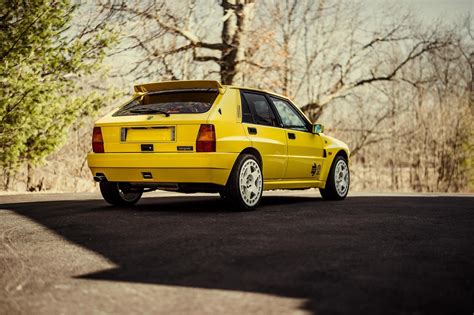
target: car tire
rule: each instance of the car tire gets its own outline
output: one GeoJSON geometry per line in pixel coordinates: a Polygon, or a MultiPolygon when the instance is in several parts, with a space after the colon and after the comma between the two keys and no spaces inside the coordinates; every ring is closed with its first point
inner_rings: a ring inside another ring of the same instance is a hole
{"type": "Polygon", "coordinates": [[[333,162],[327,179],[325,188],[320,188],[320,192],[323,199],[328,200],[341,200],[345,199],[348,193],[350,184],[350,174],[348,164],[346,159],[342,156],[336,156],[333,162]]]}
{"type": "Polygon", "coordinates": [[[228,197],[226,193],[226,191],[222,190],[224,191],[219,191],[220,199],[224,201],[225,201],[229,198],[228,197]]]}
{"type": "Polygon", "coordinates": [[[220,196],[224,195],[223,199],[229,204],[232,210],[243,211],[252,210],[256,208],[260,203],[263,191],[263,177],[261,165],[256,157],[250,154],[241,154],[235,163],[229,178],[224,193],[220,196]]]}
{"type": "Polygon", "coordinates": [[[130,193],[127,183],[110,182],[106,181],[102,181],[100,184],[100,190],[104,200],[110,204],[117,206],[131,206],[137,203],[140,199],[144,190],[135,190],[130,193]]]}

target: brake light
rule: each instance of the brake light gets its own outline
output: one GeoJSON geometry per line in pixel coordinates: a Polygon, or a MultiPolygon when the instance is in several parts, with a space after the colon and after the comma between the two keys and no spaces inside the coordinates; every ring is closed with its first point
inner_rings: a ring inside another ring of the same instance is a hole
{"type": "Polygon", "coordinates": [[[92,140],[92,144],[93,152],[96,153],[104,153],[104,146],[103,139],[100,127],[94,127],[93,131],[92,140]]]}
{"type": "Polygon", "coordinates": [[[216,150],[216,141],[215,130],[214,125],[210,124],[201,124],[198,135],[196,141],[196,152],[215,152],[216,150]]]}

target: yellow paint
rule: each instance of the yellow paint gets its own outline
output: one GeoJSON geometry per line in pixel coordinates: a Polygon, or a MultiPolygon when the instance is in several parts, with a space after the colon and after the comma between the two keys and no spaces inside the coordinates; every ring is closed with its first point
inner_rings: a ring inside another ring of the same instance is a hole
{"type": "Polygon", "coordinates": [[[175,142],[175,126],[151,126],[147,128],[125,128],[127,135],[127,142],[149,143],[152,142],[175,142]]]}
{"type": "Polygon", "coordinates": [[[221,94],[225,93],[225,89],[218,81],[202,80],[191,80],[187,81],[165,81],[157,83],[151,83],[135,85],[133,90],[137,93],[143,93],[155,91],[171,90],[184,89],[207,89],[209,88],[214,89],[218,89],[221,94]]]}
{"type": "Polygon", "coordinates": [[[324,187],[332,162],[338,152],[343,151],[349,156],[347,144],[326,135],[255,124],[242,123],[240,92],[240,87],[222,85],[216,81],[169,81],[135,86],[135,96],[152,91],[197,88],[216,88],[219,93],[212,107],[208,112],[196,114],[171,114],[168,118],[161,114],[124,116],[112,116],[116,109],[98,121],[95,126],[101,127],[104,143],[105,153],[88,153],[88,164],[93,174],[103,173],[109,181],[130,182],[191,183],[209,183],[225,185],[235,162],[242,151],[251,148],[258,151],[261,156],[264,180],[264,189],[296,189],[316,187],[324,187]],[[214,124],[216,132],[216,152],[195,152],[196,138],[201,124],[214,124]],[[153,144],[154,152],[141,152],[142,143],[153,144]],[[143,179],[142,172],[151,172],[154,179],[143,179]],[[258,128],[258,135],[249,134],[248,127],[258,128]],[[121,134],[125,128],[127,133],[127,141],[122,141],[121,134]],[[185,150],[179,151],[178,147],[193,147],[192,151],[185,150]],[[289,141],[287,133],[295,134],[295,139],[289,141]],[[312,172],[314,165],[319,172],[312,172]]]}

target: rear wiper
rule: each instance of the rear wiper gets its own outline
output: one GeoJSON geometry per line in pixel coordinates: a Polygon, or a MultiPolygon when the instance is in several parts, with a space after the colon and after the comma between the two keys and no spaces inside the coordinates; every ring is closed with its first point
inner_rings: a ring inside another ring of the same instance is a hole
{"type": "Polygon", "coordinates": [[[167,117],[169,117],[171,115],[167,112],[163,111],[154,109],[141,108],[139,109],[134,109],[130,110],[130,113],[145,114],[152,114],[159,113],[163,114],[167,117]]]}

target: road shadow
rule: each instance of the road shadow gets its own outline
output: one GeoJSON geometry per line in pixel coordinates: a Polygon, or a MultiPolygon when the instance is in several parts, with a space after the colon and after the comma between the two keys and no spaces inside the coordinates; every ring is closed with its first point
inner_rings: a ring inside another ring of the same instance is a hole
{"type": "Polygon", "coordinates": [[[229,212],[217,197],[181,197],[145,198],[134,208],[113,208],[98,200],[54,201],[2,205],[2,209],[8,209],[35,221],[72,242],[105,257],[116,264],[118,268],[78,276],[79,278],[254,292],[306,299],[303,308],[316,314],[351,313],[438,314],[472,312],[474,292],[474,256],[473,252],[474,198],[440,197],[353,197],[341,202],[325,202],[319,197],[291,197],[266,196],[258,210],[250,212],[229,212]]]}

